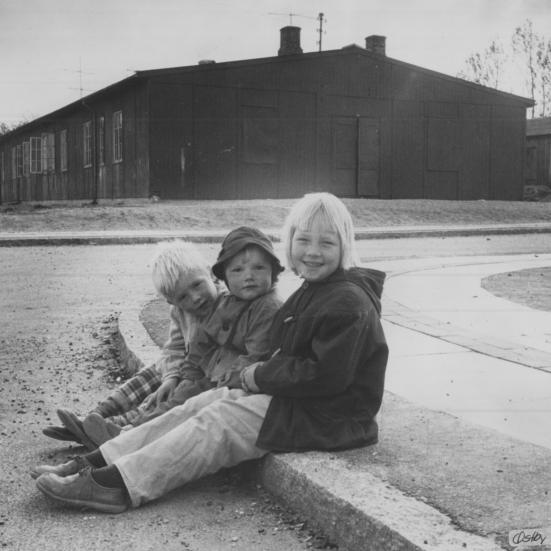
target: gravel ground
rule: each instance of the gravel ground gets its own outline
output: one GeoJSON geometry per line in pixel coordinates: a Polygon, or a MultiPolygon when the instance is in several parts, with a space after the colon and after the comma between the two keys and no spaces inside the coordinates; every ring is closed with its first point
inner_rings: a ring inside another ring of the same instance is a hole
{"type": "Polygon", "coordinates": [[[44,437],[41,432],[44,426],[57,422],[56,409],[63,406],[81,414],[91,409],[113,385],[111,375],[118,367],[113,338],[116,320],[120,311],[153,296],[149,263],[154,246],[137,246],[0,248],[0,324],[2,328],[0,340],[0,462],[3,471],[0,480],[0,548],[12,551],[95,550],[142,551],[155,549],[209,551],[236,549],[276,551],[302,551],[313,548],[331,548],[325,539],[309,529],[301,519],[284,510],[259,488],[250,476],[251,465],[203,479],[139,509],[120,515],[106,515],[69,509],[48,499],[39,492],[29,474],[30,467],[42,462],[56,463],[84,450],[44,437]]]}

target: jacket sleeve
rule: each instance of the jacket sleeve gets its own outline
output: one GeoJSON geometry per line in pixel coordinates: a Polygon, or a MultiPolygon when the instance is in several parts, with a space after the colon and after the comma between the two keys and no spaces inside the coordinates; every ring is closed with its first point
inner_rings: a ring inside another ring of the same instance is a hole
{"type": "Polygon", "coordinates": [[[190,343],[188,353],[181,363],[177,367],[170,376],[178,378],[180,381],[187,380],[196,381],[206,376],[203,367],[208,361],[214,350],[213,344],[210,341],[209,337],[203,327],[199,325],[190,343]]]}
{"type": "Polygon", "coordinates": [[[189,327],[193,321],[174,305],[170,310],[170,315],[169,336],[161,351],[161,356],[155,365],[156,368],[161,375],[163,381],[169,378],[174,378],[181,379],[188,354],[190,337],[195,331],[196,327],[189,327]]]}
{"type": "Polygon", "coordinates": [[[379,317],[374,308],[364,309],[348,309],[328,310],[326,314],[319,319],[312,333],[310,352],[307,357],[278,354],[261,365],[254,371],[254,379],[261,392],[276,396],[299,397],[319,397],[336,395],[347,389],[353,381],[359,369],[368,359],[374,344],[372,330],[380,325],[379,317]]]}
{"type": "Polygon", "coordinates": [[[275,297],[266,297],[266,300],[257,301],[252,307],[243,321],[246,322],[245,333],[243,341],[245,353],[239,355],[233,360],[231,365],[227,367],[226,371],[240,371],[245,367],[254,363],[268,358],[270,350],[270,329],[275,315],[283,302],[275,297]]]}

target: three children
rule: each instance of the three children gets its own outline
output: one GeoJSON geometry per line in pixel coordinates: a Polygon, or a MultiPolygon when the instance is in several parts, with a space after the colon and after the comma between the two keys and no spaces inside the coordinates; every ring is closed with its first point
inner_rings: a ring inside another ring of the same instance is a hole
{"type": "Polygon", "coordinates": [[[39,466],[34,469],[37,487],[45,494],[64,503],[109,512],[120,512],[164,495],[168,491],[219,469],[260,457],[272,450],[291,451],[342,449],[376,443],[378,434],[376,416],[382,401],[388,350],[380,321],[380,299],[384,277],[382,272],[357,267],[352,220],[344,204],[329,193],[308,194],[292,208],[285,225],[284,242],[288,264],[305,282],[284,304],[275,316],[270,331],[270,358],[250,365],[228,380],[225,386],[205,391],[158,417],[110,440],[93,452],[58,466],[39,466]]]}

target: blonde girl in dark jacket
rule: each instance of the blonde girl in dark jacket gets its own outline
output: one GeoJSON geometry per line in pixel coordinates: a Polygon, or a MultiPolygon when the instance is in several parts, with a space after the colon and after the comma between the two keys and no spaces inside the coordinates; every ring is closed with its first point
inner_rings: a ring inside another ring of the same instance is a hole
{"type": "Polygon", "coordinates": [[[380,321],[380,302],[384,273],[358,267],[351,216],[342,202],[330,193],[308,194],[294,205],[286,221],[283,236],[288,266],[305,281],[284,304],[274,319],[271,330],[271,358],[248,366],[228,387],[209,390],[162,415],[105,443],[96,451],[58,466],[39,466],[34,469],[38,488],[48,496],[65,503],[106,512],[122,512],[129,506],[136,507],[188,482],[246,460],[259,458],[271,451],[335,450],[376,443],[378,431],[376,417],[382,401],[388,350],[380,321]]]}

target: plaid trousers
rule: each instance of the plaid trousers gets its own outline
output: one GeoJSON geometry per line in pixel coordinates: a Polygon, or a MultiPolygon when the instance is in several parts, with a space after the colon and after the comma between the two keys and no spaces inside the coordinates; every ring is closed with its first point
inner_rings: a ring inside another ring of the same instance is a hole
{"type": "Polygon", "coordinates": [[[120,386],[106,399],[98,404],[94,410],[101,414],[103,417],[108,418],[117,424],[123,426],[129,424],[140,415],[141,411],[138,408],[142,401],[159,387],[162,381],[161,375],[154,365],[141,370],[134,376],[120,386]]]}

